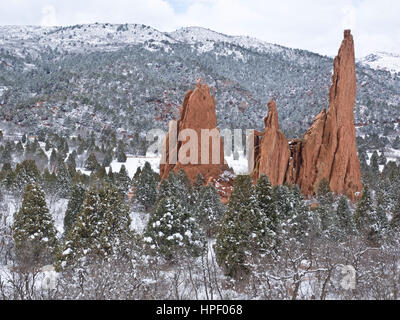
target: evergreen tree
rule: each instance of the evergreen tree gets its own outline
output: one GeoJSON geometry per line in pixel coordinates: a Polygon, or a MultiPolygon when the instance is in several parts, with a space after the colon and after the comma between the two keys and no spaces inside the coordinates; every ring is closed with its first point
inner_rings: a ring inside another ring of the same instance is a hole
{"type": "Polygon", "coordinates": [[[76,157],[77,155],[75,150],[71,153],[70,153],[67,159],[67,163],[68,169],[71,175],[73,175],[76,171],[76,157]]]}
{"type": "MultiPolygon", "coordinates": [[[[146,162],[143,168],[140,173],[139,177],[137,177],[137,181],[135,185],[134,198],[137,201],[142,205],[148,210],[154,206],[157,200],[158,192],[157,188],[158,186],[158,181],[155,173],[148,162],[146,162]]],[[[172,192],[170,194],[166,194],[166,196],[175,196],[172,192]]]]}
{"type": "Polygon", "coordinates": [[[131,180],[126,169],[125,165],[122,165],[120,170],[116,178],[116,184],[121,193],[124,195],[128,194],[129,191],[131,186],[131,180]]]}
{"type": "Polygon", "coordinates": [[[78,215],[82,208],[83,202],[85,198],[85,189],[81,186],[83,185],[73,185],[72,187],[70,196],[65,215],[64,220],[64,234],[67,235],[71,229],[75,222],[78,215]]]}
{"type": "Polygon", "coordinates": [[[333,234],[334,239],[339,241],[343,241],[350,236],[355,234],[355,228],[351,212],[349,206],[347,198],[343,195],[339,200],[336,213],[335,222],[335,231],[333,234]]]}
{"type": "Polygon", "coordinates": [[[373,206],[373,202],[369,188],[370,187],[365,183],[363,192],[362,197],[357,206],[354,217],[357,230],[364,238],[366,240],[371,243],[375,244],[379,241],[379,236],[378,232],[379,228],[375,210],[373,206]]]}
{"type": "Polygon", "coordinates": [[[47,167],[43,173],[42,179],[42,183],[43,189],[46,195],[51,195],[55,193],[56,193],[56,175],[54,172],[52,173],[51,174],[47,167]]]}
{"type": "Polygon", "coordinates": [[[241,278],[248,270],[247,264],[250,255],[256,254],[266,247],[265,234],[269,233],[266,229],[261,213],[257,205],[257,199],[254,186],[249,175],[237,176],[234,182],[234,188],[226,211],[222,219],[216,241],[215,250],[218,264],[224,269],[226,274],[235,278],[241,278]]]}
{"type": "Polygon", "coordinates": [[[116,156],[117,161],[121,163],[125,163],[127,159],[127,157],[125,153],[125,148],[124,144],[122,140],[119,140],[118,145],[116,149],[115,158],[116,156]]]}
{"type": "Polygon", "coordinates": [[[371,157],[370,161],[370,165],[371,169],[374,174],[378,174],[379,172],[379,157],[377,151],[374,151],[374,152],[371,157]]]}
{"type": "Polygon", "coordinates": [[[36,163],[40,171],[42,171],[47,167],[49,159],[48,158],[45,152],[39,147],[34,154],[32,159],[35,160],[36,163]]]}
{"type": "Polygon", "coordinates": [[[192,200],[190,197],[191,193],[192,193],[190,189],[191,187],[190,183],[185,174],[183,170],[179,174],[175,174],[172,170],[168,175],[167,179],[163,179],[160,184],[158,195],[158,199],[161,199],[165,197],[170,197],[185,194],[190,195],[186,198],[179,197],[178,201],[180,201],[182,206],[190,210],[192,200]]]}
{"type": "Polygon", "coordinates": [[[45,142],[45,151],[48,152],[52,147],[52,145],[49,139],[47,138],[45,142]]]}
{"type": "Polygon", "coordinates": [[[331,190],[328,180],[324,177],[320,182],[318,187],[317,194],[317,198],[319,205],[316,211],[319,214],[321,223],[322,230],[326,232],[328,236],[332,230],[334,226],[334,222],[336,214],[335,214],[333,206],[334,198],[333,193],[331,190]]]}
{"type": "Polygon", "coordinates": [[[323,178],[320,182],[318,186],[317,195],[317,199],[320,205],[326,206],[332,206],[334,199],[333,193],[331,190],[330,185],[327,179],[323,178]]]}
{"type": "Polygon", "coordinates": [[[113,158],[113,154],[111,149],[107,149],[105,152],[103,161],[103,165],[107,167],[109,167],[111,165],[113,158]]]}
{"type": "Polygon", "coordinates": [[[12,162],[11,149],[10,145],[8,144],[6,144],[4,148],[1,150],[0,159],[0,163],[2,163],[3,164],[12,162]]]}
{"type": "Polygon", "coordinates": [[[225,211],[225,206],[221,202],[219,194],[215,187],[211,184],[207,186],[200,185],[193,196],[194,199],[193,214],[197,219],[201,228],[206,236],[211,237],[216,235],[220,221],[225,211]]]}
{"type": "Polygon", "coordinates": [[[132,185],[136,187],[137,182],[138,183],[141,173],[142,172],[141,167],[138,167],[132,179],[132,185]]]}
{"type": "Polygon", "coordinates": [[[114,174],[112,170],[112,168],[110,165],[109,170],[107,176],[107,180],[110,185],[116,184],[115,183],[115,179],[114,174]]]}
{"type": "Polygon", "coordinates": [[[376,219],[378,227],[378,231],[382,236],[387,231],[389,224],[386,213],[388,211],[389,207],[388,200],[390,200],[387,196],[388,192],[384,192],[384,189],[382,189],[377,191],[377,203],[375,211],[376,213],[376,219]]]}
{"type": "Polygon", "coordinates": [[[393,231],[398,232],[400,232],[400,197],[399,195],[398,200],[396,205],[394,208],[392,216],[392,220],[390,222],[390,227],[393,231]]]}
{"type": "Polygon", "coordinates": [[[58,156],[56,151],[53,147],[50,157],[50,170],[53,171],[55,170],[57,163],[58,156]]]}
{"type": "Polygon", "coordinates": [[[2,166],[2,170],[0,172],[0,181],[4,184],[6,178],[9,173],[13,171],[12,167],[10,163],[6,163],[2,166]]]}
{"type": "Polygon", "coordinates": [[[382,151],[379,157],[378,161],[379,165],[386,165],[387,161],[387,159],[384,153],[384,151],[382,151]]]}
{"type": "Polygon", "coordinates": [[[152,213],[144,235],[145,242],[154,250],[168,260],[178,260],[185,255],[197,256],[200,252],[204,244],[198,234],[198,227],[194,218],[190,216],[189,212],[183,208],[178,200],[174,197],[166,197],[160,200],[157,206],[152,213]]]}
{"type": "Polygon", "coordinates": [[[318,234],[320,222],[318,217],[312,217],[316,214],[311,215],[309,208],[297,185],[296,185],[291,189],[286,185],[281,186],[275,186],[272,193],[278,216],[277,239],[278,244],[285,245],[289,238],[297,243],[295,244],[301,244],[305,242],[306,238],[310,236],[310,232],[313,231],[313,234],[318,234]]]}
{"type": "Polygon", "coordinates": [[[72,180],[69,172],[65,163],[63,159],[59,158],[57,163],[56,170],[56,191],[60,197],[65,198],[69,196],[71,186],[71,182],[72,180]]]}
{"type": "Polygon", "coordinates": [[[85,261],[87,257],[95,256],[106,259],[119,252],[124,252],[125,246],[129,243],[130,233],[130,223],[129,210],[117,188],[106,185],[99,189],[93,187],[87,192],[80,212],[76,218],[76,220],[66,237],[62,250],[57,254],[57,268],[62,269],[69,266],[79,265],[85,261]]]}
{"type": "Polygon", "coordinates": [[[98,162],[94,153],[91,153],[87,159],[85,163],[85,169],[91,171],[92,171],[96,170],[99,166],[98,162]]]}
{"type": "Polygon", "coordinates": [[[21,142],[22,141],[19,141],[16,146],[15,151],[15,155],[17,158],[18,159],[22,159],[24,152],[24,148],[21,142]]]}
{"type": "Polygon", "coordinates": [[[21,209],[15,214],[13,229],[13,235],[16,247],[16,253],[19,263],[23,265],[41,265],[52,262],[53,255],[57,247],[57,243],[56,232],[53,221],[46,204],[44,193],[37,184],[28,184],[24,191],[21,209]]]}
{"type": "Polygon", "coordinates": [[[294,185],[290,193],[290,200],[292,208],[291,217],[289,222],[288,220],[286,224],[290,226],[290,233],[299,243],[303,243],[310,235],[311,228],[313,221],[309,208],[308,204],[304,200],[304,198],[298,186],[294,185]]]}
{"type": "Polygon", "coordinates": [[[394,140],[392,144],[392,147],[397,150],[400,150],[400,138],[398,135],[394,140]]]}
{"type": "Polygon", "coordinates": [[[35,161],[31,160],[26,160],[16,166],[15,175],[12,188],[14,192],[17,197],[21,196],[23,191],[28,184],[40,184],[41,180],[41,176],[39,171],[35,163],[35,161]]]}
{"type": "Polygon", "coordinates": [[[272,187],[267,175],[263,174],[257,182],[256,189],[256,194],[258,203],[258,207],[260,208],[262,214],[265,218],[268,229],[272,230],[272,231],[276,232],[277,228],[278,221],[278,217],[274,203],[272,195],[272,187]]]}

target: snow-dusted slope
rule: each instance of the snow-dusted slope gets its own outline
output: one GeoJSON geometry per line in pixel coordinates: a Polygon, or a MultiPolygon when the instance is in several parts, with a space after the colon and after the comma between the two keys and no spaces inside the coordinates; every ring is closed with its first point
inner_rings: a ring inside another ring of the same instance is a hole
{"type": "Polygon", "coordinates": [[[150,43],[160,46],[164,46],[166,42],[172,43],[176,41],[166,34],[148,26],[136,24],[125,24],[121,25],[113,24],[103,24],[97,23],[86,25],[78,25],[67,27],[47,27],[25,26],[0,26],[0,46],[9,49],[18,49],[18,52],[22,57],[26,51],[36,51],[46,47],[63,51],[102,50],[114,50],[126,45],[150,43]]]}
{"type": "Polygon", "coordinates": [[[269,43],[258,39],[246,36],[231,36],[216,32],[205,28],[197,27],[186,27],[167,34],[177,41],[192,44],[199,43],[203,43],[203,51],[212,51],[214,43],[221,42],[230,43],[241,47],[258,51],[266,52],[270,52],[272,51],[277,52],[282,51],[282,47],[275,45],[269,43]]]}
{"type": "Polygon", "coordinates": [[[400,55],[391,53],[383,52],[376,52],[378,53],[371,54],[367,56],[360,60],[361,64],[367,65],[374,69],[379,70],[384,70],[396,73],[400,73],[400,55]]]}

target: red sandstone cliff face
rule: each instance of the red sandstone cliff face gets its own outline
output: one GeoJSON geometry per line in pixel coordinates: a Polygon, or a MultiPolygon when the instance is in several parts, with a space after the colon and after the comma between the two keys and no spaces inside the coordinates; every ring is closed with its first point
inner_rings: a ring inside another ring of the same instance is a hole
{"type": "Polygon", "coordinates": [[[186,94],[184,99],[177,124],[176,136],[172,136],[174,132],[171,127],[164,141],[163,145],[165,157],[163,156],[160,166],[160,175],[162,179],[165,179],[171,171],[177,172],[182,169],[193,183],[199,173],[203,175],[207,184],[212,183],[216,186],[220,193],[223,200],[227,201],[230,193],[231,181],[229,174],[223,175],[224,171],[233,172],[225,162],[224,158],[223,141],[217,127],[217,121],[215,109],[215,101],[214,97],[210,95],[210,89],[208,85],[200,83],[200,80],[193,91],[189,90],[186,94]],[[178,137],[183,134],[185,129],[192,129],[197,135],[196,151],[190,147],[190,142],[194,143],[191,136],[179,141],[178,137]],[[213,147],[212,138],[202,140],[202,129],[215,130],[216,136],[215,138],[217,147],[213,147]],[[203,163],[207,157],[202,159],[202,149],[208,149],[209,156],[207,165],[203,163]],[[197,160],[197,164],[182,162],[183,157],[188,158],[191,156],[197,160]],[[171,151],[169,144],[171,138],[177,142],[171,151]],[[177,162],[171,163],[175,153],[177,162]],[[206,142],[208,139],[208,147],[206,142]]]}
{"type": "Polygon", "coordinates": [[[362,188],[360,168],[356,145],[356,135],[354,123],[354,109],[356,94],[356,80],[354,46],[353,37],[348,29],[344,33],[344,38],[338,54],[334,61],[334,71],[330,93],[330,100],[328,112],[324,110],[316,117],[311,127],[305,134],[302,141],[298,140],[287,141],[279,129],[276,107],[269,105],[269,113],[265,122],[266,126],[258,151],[259,156],[255,158],[255,170],[252,175],[258,177],[265,172],[270,178],[272,184],[290,183],[299,185],[303,195],[314,195],[321,180],[325,178],[329,181],[332,191],[338,194],[345,194],[354,201],[362,188]]]}

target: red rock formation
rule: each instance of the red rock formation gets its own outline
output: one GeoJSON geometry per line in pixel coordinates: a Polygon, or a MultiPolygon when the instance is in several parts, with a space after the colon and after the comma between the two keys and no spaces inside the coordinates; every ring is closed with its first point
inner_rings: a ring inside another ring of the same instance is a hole
{"type": "Polygon", "coordinates": [[[214,183],[219,190],[222,198],[226,201],[229,198],[231,182],[228,174],[221,176],[226,171],[233,173],[226,163],[224,158],[223,141],[217,127],[217,121],[215,109],[215,97],[210,95],[210,90],[209,86],[205,84],[201,84],[199,80],[194,91],[189,90],[186,94],[180,112],[180,116],[177,122],[175,131],[170,124],[170,129],[164,141],[163,149],[163,157],[160,166],[160,174],[162,179],[165,179],[171,171],[177,172],[182,169],[193,183],[199,173],[203,175],[207,184],[214,183]],[[179,141],[179,136],[185,133],[184,129],[192,129],[196,134],[198,140],[195,144],[197,151],[190,147],[190,142],[193,143],[192,137],[188,137],[183,141],[179,141]],[[214,130],[217,143],[217,147],[213,148],[212,137],[202,139],[202,129],[214,130]],[[208,164],[204,164],[206,158],[202,159],[202,151],[208,148],[208,164]],[[192,162],[186,163],[183,159],[186,155],[186,159],[191,156],[197,160],[197,164],[192,162]],[[170,138],[177,142],[172,144],[172,148],[170,151],[170,138]],[[173,158],[178,159],[174,164],[173,158]],[[213,163],[213,156],[216,158],[213,163]]]}
{"type": "Polygon", "coordinates": [[[272,185],[283,184],[285,179],[286,172],[290,155],[289,145],[285,135],[280,130],[278,120],[278,112],[274,100],[271,100],[268,105],[268,116],[264,119],[265,125],[265,129],[259,145],[257,144],[258,155],[255,156],[257,165],[254,170],[253,177],[258,179],[263,173],[267,174],[272,184],[272,185]]]}
{"type": "Polygon", "coordinates": [[[356,94],[356,80],[354,46],[353,37],[348,29],[344,33],[344,38],[338,54],[334,61],[334,71],[330,93],[330,100],[328,112],[324,110],[315,118],[311,127],[305,134],[302,141],[294,140],[285,143],[286,139],[279,129],[276,107],[269,105],[269,112],[265,123],[266,125],[258,153],[261,155],[255,159],[255,174],[258,178],[263,172],[267,174],[273,184],[289,183],[298,185],[304,195],[314,195],[321,180],[325,178],[329,181],[332,191],[338,194],[345,194],[354,201],[362,188],[360,168],[356,145],[356,135],[354,123],[354,109],[356,94]]]}

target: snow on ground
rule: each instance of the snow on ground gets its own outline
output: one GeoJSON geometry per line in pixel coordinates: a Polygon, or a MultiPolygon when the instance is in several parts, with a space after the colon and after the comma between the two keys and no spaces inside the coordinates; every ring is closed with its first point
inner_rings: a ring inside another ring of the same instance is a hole
{"type": "MultiPolygon", "coordinates": [[[[161,156],[159,155],[136,156],[128,155],[126,163],[120,163],[114,160],[111,164],[112,170],[114,172],[119,172],[123,164],[125,166],[128,172],[129,177],[132,178],[136,172],[139,167],[143,168],[146,162],[149,162],[152,168],[155,172],[159,173],[159,168],[161,156]]],[[[226,156],[225,159],[230,167],[233,169],[235,174],[247,174],[248,170],[248,165],[246,156],[239,152],[239,158],[235,160],[233,154],[230,156],[226,156]]],[[[86,175],[91,175],[91,172],[82,168],[76,168],[86,175]]],[[[106,167],[107,173],[110,167],[106,167]]]]}
{"type": "MultiPolygon", "coordinates": [[[[400,161],[400,150],[398,150],[390,148],[390,149],[385,150],[385,154],[387,161],[388,162],[393,161],[391,162],[396,162],[400,161]]],[[[368,159],[367,160],[367,164],[370,165],[370,162],[373,152],[367,152],[368,159]]],[[[380,171],[382,172],[384,168],[384,166],[382,165],[380,165],[380,171]]],[[[378,156],[382,155],[381,154],[381,152],[377,150],[378,156]]]]}
{"type": "MultiPolygon", "coordinates": [[[[143,168],[146,162],[149,162],[152,168],[155,172],[159,173],[159,171],[160,157],[153,155],[144,157],[140,157],[130,156],[128,154],[126,163],[119,163],[116,161],[112,161],[111,165],[113,172],[119,172],[123,164],[125,166],[128,172],[130,178],[132,178],[136,172],[139,167],[143,168]]],[[[108,167],[107,170],[108,172],[108,167]]]]}
{"type": "Polygon", "coordinates": [[[149,214],[147,213],[139,212],[135,212],[135,211],[130,213],[130,217],[132,221],[130,227],[130,229],[138,233],[139,234],[143,234],[145,228],[146,228],[149,218],[149,214]]]}
{"type": "Polygon", "coordinates": [[[61,236],[64,232],[64,218],[68,203],[68,199],[61,199],[56,202],[48,205],[51,214],[54,220],[54,223],[59,236],[61,236]]]}
{"type": "Polygon", "coordinates": [[[177,41],[185,42],[191,44],[200,43],[203,45],[198,50],[201,52],[205,52],[213,50],[214,46],[214,43],[222,42],[229,43],[249,49],[252,49],[261,52],[279,52],[283,50],[281,47],[258,39],[246,36],[233,36],[227,35],[204,28],[200,27],[186,27],[177,30],[168,34],[169,36],[173,38],[177,41]]]}

